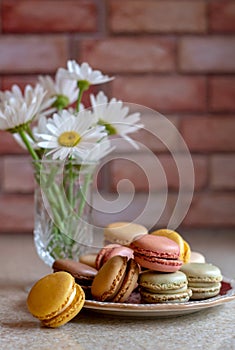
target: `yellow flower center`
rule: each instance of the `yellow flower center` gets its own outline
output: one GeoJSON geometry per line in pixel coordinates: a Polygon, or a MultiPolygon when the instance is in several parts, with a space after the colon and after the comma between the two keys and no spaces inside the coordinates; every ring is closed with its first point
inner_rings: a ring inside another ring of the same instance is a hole
{"type": "Polygon", "coordinates": [[[81,138],[79,134],[77,132],[73,131],[69,131],[61,134],[58,139],[59,144],[64,147],[73,147],[77,145],[80,142],[81,138]]]}

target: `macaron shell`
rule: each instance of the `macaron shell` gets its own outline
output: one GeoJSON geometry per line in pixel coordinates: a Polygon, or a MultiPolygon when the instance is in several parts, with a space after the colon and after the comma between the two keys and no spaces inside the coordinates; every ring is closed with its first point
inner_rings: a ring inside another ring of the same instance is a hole
{"type": "Polygon", "coordinates": [[[94,268],[96,268],[96,264],[95,263],[97,254],[95,253],[86,253],[88,254],[81,255],[79,258],[79,262],[86,264],[94,268]]]}
{"type": "Polygon", "coordinates": [[[99,255],[99,252],[97,256],[96,265],[97,269],[100,269],[104,263],[113,257],[118,255],[121,256],[126,256],[128,259],[133,258],[134,258],[134,253],[132,249],[125,246],[123,246],[115,244],[110,244],[102,249],[99,255]]]}
{"type": "Polygon", "coordinates": [[[170,293],[166,294],[168,293],[152,293],[148,291],[144,290],[141,290],[141,297],[143,302],[148,303],[181,303],[189,301],[190,297],[191,297],[192,293],[190,289],[187,289],[186,291],[175,293],[174,294],[170,293]]]}
{"type": "Polygon", "coordinates": [[[191,250],[189,244],[183,239],[179,233],[173,230],[167,229],[161,229],[157,230],[150,233],[154,235],[166,237],[174,241],[179,245],[180,251],[179,259],[186,263],[189,261],[190,255],[191,250]]]}
{"type": "Polygon", "coordinates": [[[46,327],[55,328],[59,327],[65,324],[74,318],[81,310],[85,302],[85,295],[83,290],[77,283],[76,286],[76,295],[73,301],[68,308],[63,311],[63,312],[49,320],[43,320],[42,322],[46,327]]]}
{"type": "Polygon", "coordinates": [[[131,243],[130,246],[134,251],[134,257],[137,263],[141,266],[148,269],[156,271],[167,272],[174,272],[180,269],[182,262],[178,259],[179,255],[179,247],[177,243],[170,239],[162,236],[148,234],[143,236],[142,236],[131,243]]]}
{"type": "Polygon", "coordinates": [[[93,281],[91,288],[91,293],[95,300],[101,301],[110,300],[115,297],[119,290],[121,286],[124,279],[126,270],[127,262],[127,257],[115,256],[109,260],[101,267],[93,281]]]}
{"type": "Polygon", "coordinates": [[[137,263],[136,263],[134,259],[130,258],[127,263],[127,265],[126,274],[120,289],[118,293],[114,298],[112,301],[115,302],[119,302],[121,303],[126,301],[129,297],[135,288],[136,288],[139,274],[139,267],[137,263]]]}
{"type": "Polygon", "coordinates": [[[206,262],[205,257],[204,255],[200,253],[195,251],[191,251],[191,253],[190,260],[187,262],[194,263],[192,262],[197,263],[204,263],[206,262]]]}
{"type": "Polygon", "coordinates": [[[93,280],[93,279],[97,273],[97,269],[93,268],[86,264],[81,263],[77,261],[66,259],[58,259],[60,260],[55,260],[52,267],[55,272],[61,271],[65,271],[71,274],[74,278],[79,279],[84,279],[93,280]]]}
{"type": "Polygon", "coordinates": [[[187,288],[187,279],[186,275],[182,272],[178,271],[173,273],[160,273],[152,271],[148,271],[141,273],[139,277],[139,285],[144,288],[150,290],[148,291],[158,293],[173,290],[178,290],[184,288],[188,289],[187,288]]]}
{"type": "Polygon", "coordinates": [[[176,260],[156,258],[152,257],[150,261],[150,257],[147,261],[144,256],[142,257],[136,256],[135,254],[135,259],[138,264],[143,267],[154,271],[165,272],[169,273],[170,272],[174,272],[178,271],[181,267],[182,266],[182,262],[180,260],[176,260]]]}
{"type": "Polygon", "coordinates": [[[97,254],[95,262],[96,269],[99,270],[104,263],[103,264],[103,260],[105,256],[108,253],[114,248],[117,247],[121,247],[121,245],[117,244],[108,244],[106,245],[100,249],[98,253],[97,254]]]}
{"type": "Polygon", "coordinates": [[[184,240],[184,251],[183,255],[182,260],[184,263],[188,263],[190,261],[191,253],[191,249],[189,244],[184,240]]]}
{"type": "Polygon", "coordinates": [[[219,282],[223,279],[222,278],[221,272],[219,268],[211,264],[205,263],[189,263],[182,265],[182,266],[180,270],[186,274],[189,282],[219,282]]]}
{"type": "Polygon", "coordinates": [[[221,283],[208,283],[207,286],[190,286],[191,291],[192,289],[192,294],[191,299],[194,300],[199,300],[206,299],[210,298],[219,294],[221,286],[221,283]]]}
{"type": "Polygon", "coordinates": [[[163,236],[161,237],[166,237],[176,242],[179,246],[180,250],[180,254],[179,258],[183,258],[184,246],[184,241],[182,237],[176,232],[172,230],[168,229],[161,229],[151,232],[152,235],[163,236]]]}
{"type": "Polygon", "coordinates": [[[29,293],[27,300],[27,304],[28,308],[32,315],[39,319],[43,320],[51,318],[55,316],[60,312],[67,303],[74,289],[75,282],[73,277],[68,273],[63,271],[50,274],[42,278],[34,284],[29,293]]]}
{"type": "Polygon", "coordinates": [[[135,253],[140,254],[162,258],[173,259],[178,259],[180,252],[180,250],[179,245],[172,240],[166,237],[148,234],[142,236],[131,243],[130,246],[134,251],[135,253]]]}

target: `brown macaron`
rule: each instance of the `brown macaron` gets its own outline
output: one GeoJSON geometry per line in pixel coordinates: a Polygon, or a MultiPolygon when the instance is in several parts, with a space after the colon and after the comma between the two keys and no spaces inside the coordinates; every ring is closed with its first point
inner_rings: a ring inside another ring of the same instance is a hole
{"type": "Polygon", "coordinates": [[[91,288],[91,293],[94,299],[100,301],[124,302],[128,299],[132,292],[136,288],[139,272],[139,266],[132,257],[129,261],[128,258],[124,256],[114,256],[105,263],[98,272],[93,281],[91,288]]]}
{"type": "Polygon", "coordinates": [[[66,259],[59,259],[54,262],[52,267],[54,272],[63,271],[70,273],[75,279],[76,283],[80,285],[84,290],[86,293],[90,288],[92,283],[97,273],[96,269],[91,267],[88,265],[81,263],[77,261],[66,259]]]}

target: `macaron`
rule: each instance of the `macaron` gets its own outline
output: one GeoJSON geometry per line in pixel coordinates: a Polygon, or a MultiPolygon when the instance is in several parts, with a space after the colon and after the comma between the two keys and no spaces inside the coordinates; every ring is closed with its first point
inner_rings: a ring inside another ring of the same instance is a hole
{"type": "Polygon", "coordinates": [[[191,254],[189,262],[191,263],[195,262],[196,263],[204,263],[206,262],[205,257],[204,255],[199,252],[193,251],[191,251],[191,254]]]}
{"type": "Polygon", "coordinates": [[[83,263],[90,266],[94,268],[96,268],[96,264],[95,263],[97,254],[95,253],[87,253],[85,254],[84,254],[80,256],[79,257],[79,262],[83,263]]]}
{"type": "Polygon", "coordinates": [[[138,224],[131,222],[116,222],[109,224],[104,230],[104,245],[111,244],[111,243],[123,245],[128,245],[137,237],[144,234],[147,234],[148,232],[147,228],[139,224],[138,224]]]}
{"type": "Polygon", "coordinates": [[[198,300],[211,298],[219,294],[221,286],[222,276],[220,269],[216,266],[206,263],[187,263],[182,266],[180,270],[181,271],[186,274],[188,281],[188,287],[192,290],[192,294],[191,299],[198,299],[198,300]]]}
{"type": "Polygon", "coordinates": [[[75,281],[74,277],[70,274],[66,272],[61,271],[54,273],[45,276],[36,282],[31,289],[27,298],[27,303],[28,309],[31,314],[42,322],[42,324],[48,327],[55,328],[64,325],[72,319],[79,313],[83,306],[85,301],[85,295],[83,290],[75,281]]]}
{"type": "Polygon", "coordinates": [[[52,266],[54,272],[63,271],[70,273],[75,279],[75,282],[79,284],[83,289],[86,295],[86,297],[89,297],[89,291],[91,287],[93,280],[97,273],[97,269],[93,268],[88,265],[81,263],[77,261],[66,259],[58,259],[60,260],[55,260],[52,266]]]}
{"type": "Polygon", "coordinates": [[[104,263],[114,256],[118,255],[122,256],[126,256],[128,259],[133,258],[134,258],[133,250],[130,248],[117,244],[109,244],[102,248],[98,253],[96,259],[96,267],[98,271],[101,267],[102,267],[104,263]]]}
{"type": "Polygon", "coordinates": [[[98,272],[92,283],[91,290],[92,295],[95,300],[102,301],[118,302],[121,303],[126,301],[136,287],[139,273],[139,267],[135,260],[131,258],[129,259],[124,256],[114,256],[105,263],[98,272]]]}
{"type": "Polygon", "coordinates": [[[180,252],[179,259],[183,261],[185,263],[189,262],[190,256],[191,254],[191,250],[189,245],[182,237],[178,232],[168,229],[161,229],[151,232],[151,234],[161,236],[163,236],[173,240],[174,241],[178,244],[180,248],[180,252]]]}
{"type": "Polygon", "coordinates": [[[134,241],[130,244],[130,248],[134,250],[134,258],[140,266],[151,270],[163,272],[174,272],[180,269],[182,262],[179,258],[180,250],[179,245],[174,241],[166,237],[147,234],[140,237],[134,241]]]}
{"type": "Polygon", "coordinates": [[[192,291],[188,288],[188,284],[186,275],[179,271],[172,273],[161,273],[149,270],[144,272],[140,274],[138,282],[140,286],[140,291],[141,297],[143,302],[148,303],[180,303],[189,301],[192,291]]]}

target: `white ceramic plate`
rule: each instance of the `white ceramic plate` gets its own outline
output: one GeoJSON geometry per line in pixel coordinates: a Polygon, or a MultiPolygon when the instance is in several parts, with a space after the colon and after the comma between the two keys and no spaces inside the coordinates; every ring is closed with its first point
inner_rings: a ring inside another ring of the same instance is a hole
{"type": "Polygon", "coordinates": [[[230,301],[235,300],[235,280],[223,278],[222,286],[221,288],[220,295],[209,299],[197,301],[191,301],[183,303],[175,303],[153,304],[139,304],[123,303],[101,302],[90,300],[86,300],[84,307],[85,309],[104,314],[111,315],[131,317],[162,317],[177,316],[197,312],[201,310],[217,306],[230,301]]]}

